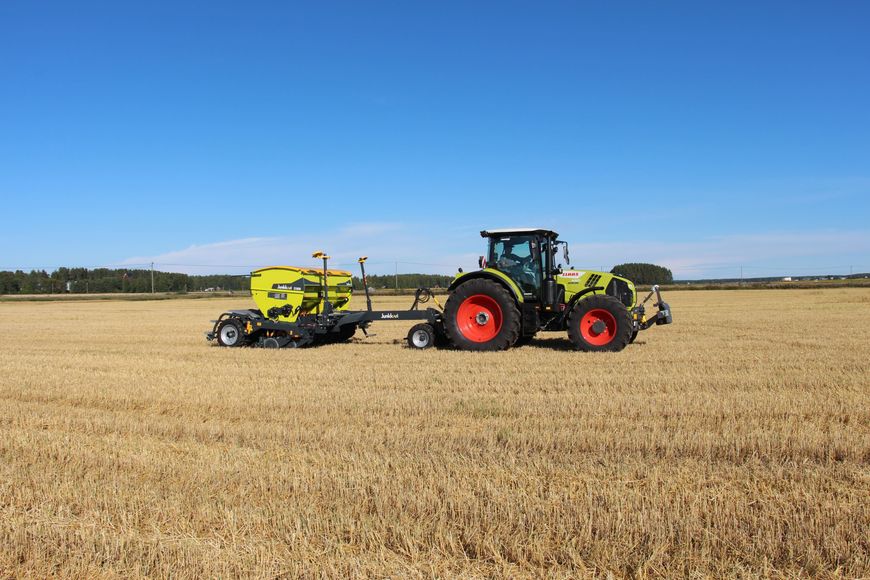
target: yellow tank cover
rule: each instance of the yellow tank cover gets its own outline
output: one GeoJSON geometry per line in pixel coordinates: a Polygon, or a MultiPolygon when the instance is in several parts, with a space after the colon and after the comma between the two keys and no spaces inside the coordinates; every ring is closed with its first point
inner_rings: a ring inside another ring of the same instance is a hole
{"type": "MultiPolygon", "coordinates": [[[[324,300],[323,291],[323,271],[318,269],[289,266],[271,266],[256,270],[251,273],[251,292],[256,305],[264,315],[268,316],[271,309],[283,309],[282,313],[276,317],[279,321],[293,322],[301,315],[322,312],[324,300]]],[[[344,310],[348,308],[352,292],[352,273],[343,270],[329,269],[327,273],[329,299],[335,310],[344,310]]]]}

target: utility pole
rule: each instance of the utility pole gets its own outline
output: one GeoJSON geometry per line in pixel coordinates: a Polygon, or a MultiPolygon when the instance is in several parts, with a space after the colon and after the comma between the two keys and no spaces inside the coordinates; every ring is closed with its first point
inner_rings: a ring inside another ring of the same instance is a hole
{"type": "Polygon", "coordinates": [[[395,265],[395,288],[397,292],[399,287],[398,284],[398,263],[396,260],[395,265]]]}
{"type": "Polygon", "coordinates": [[[740,278],[741,286],[743,283],[743,267],[741,264],[740,269],[740,278]]]}
{"type": "Polygon", "coordinates": [[[154,282],[154,262],[151,262],[151,293],[153,294],[155,293],[154,282]]]}

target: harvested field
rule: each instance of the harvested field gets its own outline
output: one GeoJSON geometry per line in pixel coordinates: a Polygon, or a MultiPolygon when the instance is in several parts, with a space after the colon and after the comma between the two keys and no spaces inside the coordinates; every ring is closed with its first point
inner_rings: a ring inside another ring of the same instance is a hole
{"type": "MultiPolygon", "coordinates": [[[[312,349],[280,350],[208,348],[202,334],[221,310],[253,306],[249,298],[123,302],[1,303],[0,321],[0,577],[89,577],[468,576],[753,576],[868,576],[870,568],[870,288],[849,289],[670,292],[675,324],[648,331],[621,354],[573,353],[563,335],[555,334],[504,354],[410,350],[399,344],[410,323],[375,323],[374,338],[312,349]]],[[[410,297],[376,298],[376,307],[406,306],[410,297]]]]}

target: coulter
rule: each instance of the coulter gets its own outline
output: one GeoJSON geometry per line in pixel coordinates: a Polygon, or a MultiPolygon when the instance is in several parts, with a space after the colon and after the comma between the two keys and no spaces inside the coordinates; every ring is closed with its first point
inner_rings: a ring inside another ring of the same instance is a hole
{"type": "Polygon", "coordinates": [[[558,233],[542,228],[484,230],[480,233],[488,242],[486,255],[480,257],[478,270],[464,273],[461,268],[448,289],[448,296],[443,309],[428,288],[418,288],[409,310],[373,310],[365,270],[366,256],[358,259],[368,308],[357,311],[348,309],[353,287],[351,272],[328,268],[329,255],[317,251],[311,256],[322,259],[323,269],[278,266],[259,269],[251,273],[251,292],[258,309],[228,311],[221,314],[205,337],[225,347],[255,346],[269,348],[296,347],[349,341],[359,329],[367,337],[369,326],[377,320],[419,321],[408,331],[407,344],[419,350],[441,345],[470,351],[494,351],[527,344],[541,331],[565,332],[576,349],[586,351],[620,351],[633,341],[640,331],[673,322],[670,307],[663,300],[656,285],[639,304],[633,282],[610,273],[566,268],[556,262],[560,245],[565,263],[570,264],[567,242],[558,240],[558,233]],[[647,317],[646,305],[654,295],[656,311],[647,317]],[[422,307],[431,300],[440,308],[422,307]]]}

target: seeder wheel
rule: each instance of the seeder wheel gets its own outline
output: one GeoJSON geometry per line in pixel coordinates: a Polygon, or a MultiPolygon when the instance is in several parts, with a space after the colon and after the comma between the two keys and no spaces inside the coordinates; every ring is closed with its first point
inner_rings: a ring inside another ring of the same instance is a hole
{"type": "Polygon", "coordinates": [[[217,341],[221,346],[230,347],[237,347],[244,344],[244,332],[241,325],[237,320],[230,318],[220,323],[217,332],[217,341]]]}
{"type": "Polygon", "coordinates": [[[407,342],[410,347],[416,349],[426,349],[432,347],[436,341],[436,334],[432,325],[425,323],[415,325],[411,328],[407,336],[407,342]]]}

